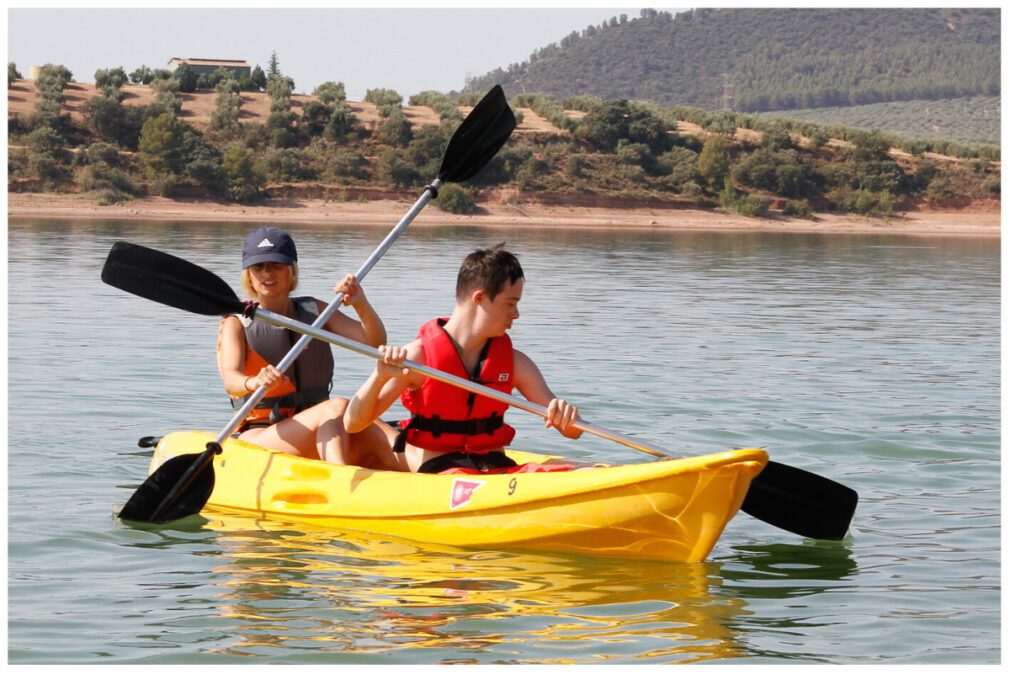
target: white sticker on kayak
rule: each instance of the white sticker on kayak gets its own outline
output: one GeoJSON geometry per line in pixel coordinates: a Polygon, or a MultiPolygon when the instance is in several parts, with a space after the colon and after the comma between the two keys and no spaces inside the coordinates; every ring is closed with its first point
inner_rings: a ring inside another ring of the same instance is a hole
{"type": "Polygon", "coordinates": [[[454,510],[469,503],[473,494],[477,489],[485,484],[483,481],[479,481],[457,478],[453,483],[450,500],[450,510],[454,510]]]}

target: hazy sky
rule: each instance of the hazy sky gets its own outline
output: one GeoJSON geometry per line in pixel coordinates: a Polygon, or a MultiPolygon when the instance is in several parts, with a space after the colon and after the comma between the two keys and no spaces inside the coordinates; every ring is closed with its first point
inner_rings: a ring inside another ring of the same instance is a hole
{"type": "Polygon", "coordinates": [[[218,9],[156,9],[104,8],[100,9],[8,8],[8,58],[26,77],[30,66],[51,63],[68,66],[76,81],[93,82],[96,69],[122,66],[128,73],[139,66],[164,67],[171,57],[233,58],[266,68],[272,51],[276,51],[281,71],[294,79],[296,92],[307,93],[326,80],[344,81],[350,100],[361,100],[367,88],[393,88],[405,97],[427,89],[442,91],[461,90],[467,75],[479,76],[499,66],[522,62],[535,50],[566,35],[623,13],[638,18],[641,6],[665,9],[654,4],[620,7],[620,1],[603,6],[536,9],[532,7],[500,8],[316,8],[292,9],[229,7],[218,9]]]}

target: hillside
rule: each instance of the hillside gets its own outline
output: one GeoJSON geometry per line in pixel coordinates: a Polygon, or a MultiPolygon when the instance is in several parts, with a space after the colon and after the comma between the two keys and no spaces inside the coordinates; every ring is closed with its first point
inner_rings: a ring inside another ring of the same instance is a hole
{"type": "MultiPolygon", "coordinates": [[[[890,215],[922,207],[998,207],[1000,187],[999,149],[992,146],[958,146],[949,142],[911,143],[897,136],[684,107],[672,108],[580,97],[574,110],[545,95],[518,95],[511,100],[522,122],[506,147],[464,188],[446,186],[437,205],[454,213],[473,213],[480,203],[497,200],[519,210],[533,204],[593,208],[724,209],[747,216],[781,215],[808,218],[826,212],[890,215]]],[[[394,91],[367,103],[307,96],[205,90],[167,95],[153,86],[124,85],[112,92],[68,80],[61,83],[14,81],[8,89],[8,190],[14,192],[84,192],[103,205],[145,196],[213,198],[226,202],[254,203],[265,198],[318,199],[341,202],[396,198],[425,184],[436,172],[449,137],[476,97],[456,100],[434,91],[412,98],[406,107],[394,91]]]]}
{"type": "Polygon", "coordinates": [[[497,81],[513,92],[540,92],[559,97],[586,95],[607,99],[641,100],[666,105],[686,105],[712,110],[725,108],[747,112],[845,106],[907,100],[928,100],[1000,95],[1000,9],[824,9],[700,9],[676,14],[644,10],[639,18],[616,17],[602,26],[589,26],[535,52],[526,62],[498,69],[468,82],[465,91],[481,91],[497,81]]]}
{"type": "Polygon", "coordinates": [[[855,106],[774,111],[760,114],[769,118],[789,119],[829,126],[836,125],[871,130],[875,129],[914,138],[927,139],[941,138],[961,143],[981,142],[999,144],[1001,137],[1001,101],[999,97],[973,97],[969,98],[888,102],[855,106]]]}

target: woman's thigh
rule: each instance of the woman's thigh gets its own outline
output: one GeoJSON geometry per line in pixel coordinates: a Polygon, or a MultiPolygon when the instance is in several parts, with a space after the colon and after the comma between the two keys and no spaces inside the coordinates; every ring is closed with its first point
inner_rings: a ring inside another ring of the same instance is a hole
{"type": "Polygon", "coordinates": [[[346,405],[346,401],[335,399],[321,403],[268,427],[249,430],[242,434],[241,439],[272,449],[309,458],[319,458],[317,447],[317,431],[321,425],[341,414],[346,405]]]}

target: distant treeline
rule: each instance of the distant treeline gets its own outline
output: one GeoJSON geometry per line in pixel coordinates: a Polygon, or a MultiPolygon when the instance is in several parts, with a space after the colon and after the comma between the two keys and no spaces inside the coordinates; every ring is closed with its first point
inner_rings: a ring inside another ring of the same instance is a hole
{"type": "Polygon", "coordinates": [[[645,9],[637,19],[623,15],[569,35],[534,52],[527,61],[496,70],[468,81],[464,91],[479,91],[498,81],[509,90],[547,93],[560,97],[587,94],[607,99],[628,98],[668,105],[688,105],[709,109],[731,109],[745,112],[857,105],[915,99],[945,99],[969,96],[998,96],[1000,91],[1000,9],[698,9],[677,14],[645,9]]]}

